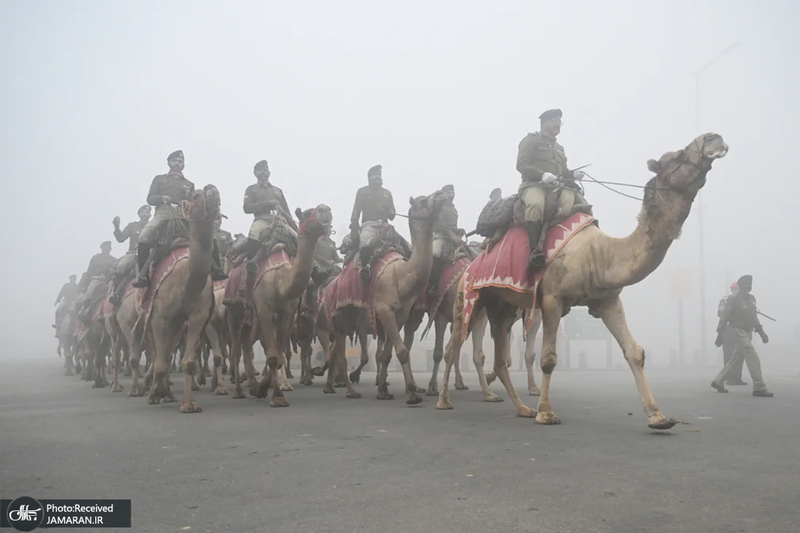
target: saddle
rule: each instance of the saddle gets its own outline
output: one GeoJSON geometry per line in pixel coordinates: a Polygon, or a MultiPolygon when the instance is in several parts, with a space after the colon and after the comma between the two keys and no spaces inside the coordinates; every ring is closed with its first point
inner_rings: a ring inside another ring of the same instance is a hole
{"type": "MultiPolygon", "coordinates": [[[[257,264],[261,259],[265,258],[282,249],[291,257],[296,257],[298,246],[298,238],[296,232],[286,223],[281,220],[279,220],[259,236],[261,247],[258,253],[254,256],[252,261],[257,264]]],[[[245,248],[248,241],[247,237],[243,235],[237,235],[236,239],[232,245],[226,257],[234,267],[240,264],[246,259],[246,252],[245,248]]]]}

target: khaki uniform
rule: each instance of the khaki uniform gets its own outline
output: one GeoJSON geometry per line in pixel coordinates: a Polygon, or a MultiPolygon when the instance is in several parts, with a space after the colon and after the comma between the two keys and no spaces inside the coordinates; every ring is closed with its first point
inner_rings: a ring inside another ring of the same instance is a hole
{"type": "Polygon", "coordinates": [[[59,293],[55,302],[57,306],[55,313],[55,324],[57,325],[70,306],[77,298],[79,294],[80,288],[78,284],[69,282],[63,285],[59,293]]]}
{"type": "Polygon", "coordinates": [[[79,284],[83,292],[76,301],[76,309],[85,308],[105,297],[107,287],[110,276],[117,264],[117,259],[112,256],[103,253],[99,253],[92,257],[86,272],[83,275],[79,284]]]}
{"type": "MultiPolygon", "coordinates": [[[[557,188],[557,184],[549,185],[541,182],[544,173],[548,172],[567,181],[568,186],[573,177],[572,172],[567,169],[567,160],[564,149],[555,139],[545,134],[536,132],[529,134],[520,141],[516,168],[522,174],[522,182],[518,191],[525,206],[525,221],[544,223],[546,193],[557,188]]],[[[577,190],[577,186],[573,187],[565,186],[561,192],[559,198],[559,211],[565,213],[572,211],[574,206],[587,204],[582,194],[577,190]]]]}
{"type": "Polygon", "coordinates": [[[379,242],[382,236],[388,232],[388,222],[395,218],[396,213],[391,192],[382,187],[366,186],[358,189],[351,218],[350,229],[359,231],[359,249],[371,247],[379,242]],[[359,227],[359,220],[362,221],[359,227]]]}
{"type": "Polygon", "coordinates": [[[763,380],[759,357],[752,343],[753,331],[762,329],[757,316],[756,298],[751,294],[742,292],[731,298],[728,298],[719,323],[718,332],[723,330],[724,326],[728,328],[734,345],[733,355],[714,380],[718,385],[733,380],[732,375],[736,366],[743,360],[747,367],[753,381],[753,391],[766,390],[766,386],[763,380]]]}
{"type": "Polygon", "coordinates": [[[461,241],[458,235],[458,214],[457,210],[452,202],[447,202],[443,206],[433,227],[433,256],[449,262],[453,261],[455,251],[461,241]]]}
{"type": "Polygon", "coordinates": [[[122,243],[129,240],[129,247],[127,253],[118,261],[114,274],[118,274],[122,277],[126,277],[136,274],[136,262],[135,258],[138,247],[139,239],[139,235],[147,224],[141,220],[127,224],[121,231],[115,228],[114,235],[117,242],[122,243]]]}
{"type": "Polygon", "coordinates": [[[154,216],[141,230],[138,237],[138,241],[144,244],[153,245],[154,232],[164,221],[183,217],[181,202],[190,198],[195,189],[194,184],[183,176],[182,172],[170,172],[168,174],[156,176],[153,180],[147,198],[147,203],[155,208],[154,216]],[[168,196],[178,205],[164,204],[162,200],[163,196],[168,196]]]}
{"type": "Polygon", "coordinates": [[[329,268],[338,263],[343,262],[337,251],[336,243],[328,236],[325,236],[320,238],[315,249],[315,261],[321,268],[325,269],[329,268]]]}
{"type": "Polygon", "coordinates": [[[268,182],[263,183],[257,183],[248,187],[245,192],[243,207],[245,214],[253,214],[255,218],[249,231],[248,238],[263,243],[275,227],[279,225],[288,226],[287,230],[296,235],[297,227],[290,213],[287,201],[281,189],[268,182]],[[269,204],[274,201],[279,207],[269,204]]]}

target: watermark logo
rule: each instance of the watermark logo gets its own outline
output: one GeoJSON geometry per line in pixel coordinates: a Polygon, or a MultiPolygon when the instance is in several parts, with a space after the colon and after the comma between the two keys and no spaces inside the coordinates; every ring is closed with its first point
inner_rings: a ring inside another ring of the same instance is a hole
{"type": "Polygon", "coordinates": [[[42,504],[34,498],[28,497],[20,497],[11,502],[7,509],[7,518],[11,526],[18,531],[33,531],[42,525],[44,518],[44,512],[42,504]]]}

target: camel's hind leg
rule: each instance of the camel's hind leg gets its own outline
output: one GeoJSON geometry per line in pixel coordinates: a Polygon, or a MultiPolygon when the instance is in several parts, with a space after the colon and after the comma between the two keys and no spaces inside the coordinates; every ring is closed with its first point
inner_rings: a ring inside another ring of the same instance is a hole
{"type": "Polygon", "coordinates": [[[270,385],[273,389],[273,395],[270,401],[270,407],[287,407],[289,404],[280,386],[279,373],[284,361],[284,357],[277,343],[276,334],[276,327],[273,321],[274,313],[269,308],[261,309],[257,314],[262,346],[266,357],[265,371],[258,387],[258,397],[266,398],[270,385]]]}
{"type": "Polygon", "coordinates": [[[541,359],[541,366],[543,375],[541,391],[538,404],[538,413],[536,417],[537,423],[549,425],[561,424],[560,420],[554,413],[551,405],[549,392],[552,373],[556,366],[557,362],[556,346],[558,327],[562,314],[562,305],[556,296],[544,295],[541,300],[542,321],[543,329],[543,339],[541,359]]]}
{"type": "Polygon", "coordinates": [[[197,359],[197,355],[203,331],[210,317],[210,313],[203,310],[198,310],[189,317],[186,335],[186,342],[181,365],[184,375],[184,381],[183,400],[180,410],[183,413],[198,413],[203,411],[193,400],[192,387],[195,375],[198,371],[197,359]]]}
{"type": "Polygon", "coordinates": [[[485,332],[488,321],[487,313],[483,310],[473,321],[474,324],[472,332],[473,356],[473,361],[485,402],[501,402],[504,400],[491,390],[489,381],[485,373],[485,355],[483,349],[483,341],[485,337],[485,332]]]}
{"type": "Polygon", "coordinates": [[[387,339],[387,343],[394,348],[396,354],[398,359],[401,364],[404,376],[406,388],[407,405],[415,405],[420,403],[424,400],[417,394],[418,388],[414,380],[410,365],[409,351],[405,345],[399,331],[399,326],[394,311],[387,307],[383,306],[376,306],[376,316],[381,323],[387,339]]]}
{"type": "Polygon", "coordinates": [[[224,355],[217,330],[210,326],[206,328],[206,334],[208,338],[208,343],[211,348],[213,359],[214,371],[212,376],[211,385],[215,395],[228,395],[229,391],[224,385],[224,374],[222,366],[224,359],[224,355]]]}
{"type": "Polygon", "coordinates": [[[356,332],[358,339],[361,353],[358,367],[352,372],[350,373],[349,378],[352,383],[359,383],[362,370],[369,362],[368,343],[368,336],[365,328],[357,327],[357,332],[356,332]]]}
{"type": "MultiPolygon", "coordinates": [[[[151,384],[147,404],[157,404],[163,400],[167,402],[176,401],[170,389],[169,380],[170,367],[169,363],[175,342],[175,335],[168,322],[160,317],[152,321],[150,338],[154,347],[153,361],[147,372],[151,384]]],[[[191,382],[188,387],[191,388],[191,382]]]]}
{"type": "MultiPolygon", "coordinates": [[[[528,390],[530,396],[540,396],[540,390],[536,383],[534,374],[535,350],[535,341],[537,334],[542,322],[541,312],[537,310],[534,316],[534,321],[530,329],[527,333],[524,358],[527,372],[528,390]]],[[[523,328],[526,327],[525,321],[523,321],[523,328]]]]}
{"type": "Polygon", "coordinates": [[[617,296],[603,301],[594,310],[598,312],[606,326],[617,341],[633,373],[644,410],[648,418],[648,427],[655,429],[668,429],[674,426],[677,421],[662,414],[649,388],[644,372],[645,354],[644,349],[635,341],[628,328],[621,299],[617,296]]]}
{"type": "MultiPolygon", "coordinates": [[[[463,343],[462,338],[464,303],[464,279],[462,275],[453,306],[453,325],[450,338],[447,344],[444,356],[445,364],[442,385],[436,407],[439,409],[452,409],[453,407],[449,399],[449,389],[448,389],[450,373],[453,364],[458,361],[463,343]]],[[[473,317],[478,316],[483,306],[482,300],[477,301],[473,310],[473,317]]]]}
{"type": "Polygon", "coordinates": [[[514,405],[518,416],[530,418],[535,417],[537,412],[522,402],[511,381],[507,365],[510,349],[510,330],[516,320],[517,312],[515,307],[501,301],[491,301],[486,310],[491,329],[491,333],[495,344],[494,370],[496,375],[505,387],[514,405]]]}

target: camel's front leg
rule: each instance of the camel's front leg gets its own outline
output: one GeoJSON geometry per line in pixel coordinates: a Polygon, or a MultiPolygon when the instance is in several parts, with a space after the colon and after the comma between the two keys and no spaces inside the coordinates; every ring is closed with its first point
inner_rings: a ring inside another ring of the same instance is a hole
{"type": "MultiPolygon", "coordinates": [[[[113,363],[113,374],[111,388],[111,392],[122,392],[123,388],[118,381],[119,369],[121,363],[122,347],[121,343],[122,341],[120,333],[116,333],[111,337],[112,353],[114,358],[113,363]]],[[[108,319],[107,328],[110,330],[116,326],[110,321],[117,320],[113,317],[108,319]]]]}
{"type": "Polygon", "coordinates": [[[361,327],[357,327],[357,335],[361,352],[359,366],[354,371],[349,374],[349,378],[352,383],[359,383],[362,370],[369,362],[368,343],[368,337],[366,328],[361,327]]]}
{"type": "Polygon", "coordinates": [[[224,384],[224,373],[222,368],[224,357],[220,341],[220,337],[217,331],[213,326],[209,325],[206,330],[207,335],[213,358],[214,371],[212,376],[211,385],[215,395],[228,395],[229,391],[224,384]]]}
{"type": "Polygon", "coordinates": [[[275,326],[273,320],[274,313],[268,308],[263,308],[257,313],[262,346],[266,356],[266,360],[265,371],[258,389],[258,396],[264,398],[267,396],[269,387],[273,386],[273,395],[270,401],[270,407],[285,407],[289,405],[280,387],[279,378],[279,372],[283,362],[283,355],[277,346],[275,326]]]}
{"type": "Polygon", "coordinates": [[[291,377],[291,373],[288,367],[291,356],[290,333],[294,316],[291,313],[288,317],[281,315],[275,332],[276,338],[276,342],[280,357],[279,358],[280,385],[279,386],[282,391],[293,391],[293,388],[287,380],[291,377]]]}
{"type": "Polygon", "coordinates": [[[198,413],[203,410],[194,402],[193,397],[192,386],[194,382],[194,376],[202,369],[198,369],[197,360],[202,333],[209,318],[209,312],[205,309],[198,309],[189,316],[185,347],[183,351],[183,357],[180,364],[184,374],[184,381],[183,400],[180,410],[183,413],[198,413]]]}
{"type": "MultiPolygon", "coordinates": [[[[531,329],[527,333],[524,358],[526,366],[528,382],[528,393],[532,396],[540,396],[540,390],[536,383],[534,374],[535,350],[535,340],[542,321],[541,313],[537,309],[531,329]]],[[[523,328],[527,326],[523,320],[523,322],[523,328]]]]}
{"type": "Polygon", "coordinates": [[[596,309],[606,326],[618,343],[633,373],[644,410],[648,418],[648,427],[663,430],[671,428],[678,422],[674,419],[665,417],[661,412],[652,395],[644,373],[645,353],[643,348],[635,341],[628,328],[621,299],[617,296],[602,302],[596,309]]]}
{"type": "Polygon", "coordinates": [[[385,306],[376,306],[376,315],[384,330],[388,345],[394,348],[397,357],[402,367],[406,387],[407,405],[415,405],[420,403],[424,400],[417,392],[418,388],[414,381],[410,366],[409,352],[404,344],[400,333],[396,315],[393,310],[385,306]]]}
{"type": "Polygon", "coordinates": [[[490,384],[485,373],[485,356],[483,348],[483,343],[485,336],[486,327],[488,323],[488,318],[484,310],[474,320],[474,324],[472,332],[472,341],[473,361],[485,402],[501,402],[504,400],[490,389],[490,384]]]}
{"type": "MultiPolygon", "coordinates": [[[[429,396],[438,396],[439,393],[437,380],[438,370],[444,355],[444,336],[447,325],[447,318],[438,312],[434,322],[435,338],[433,354],[433,370],[426,394],[429,396]]],[[[457,390],[463,390],[467,388],[463,384],[463,379],[458,368],[458,363],[456,363],[456,376],[455,385],[457,390]]]]}
{"type": "Polygon", "coordinates": [[[539,399],[536,421],[541,424],[551,425],[560,424],[560,420],[554,413],[551,405],[549,392],[551,376],[557,362],[556,346],[558,327],[562,314],[562,306],[557,297],[549,295],[543,295],[542,303],[543,345],[541,359],[541,366],[543,375],[541,393],[539,399]]]}

